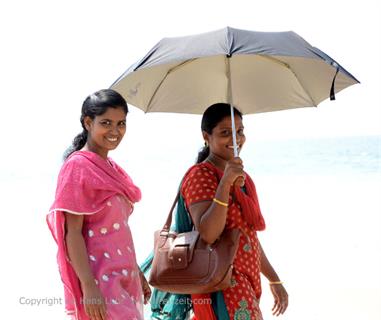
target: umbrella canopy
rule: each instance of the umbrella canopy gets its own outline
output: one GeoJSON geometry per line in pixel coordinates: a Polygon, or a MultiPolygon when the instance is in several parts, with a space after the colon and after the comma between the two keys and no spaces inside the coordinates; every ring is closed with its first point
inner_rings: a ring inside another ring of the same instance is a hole
{"type": "Polygon", "coordinates": [[[235,29],[228,27],[217,31],[191,36],[172,38],[165,38],[155,45],[142,60],[133,65],[118,78],[111,87],[121,93],[129,103],[147,112],[203,113],[208,106],[214,103],[221,102],[232,104],[244,114],[257,113],[303,107],[316,106],[328,97],[334,99],[336,93],[349,86],[360,82],[325,53],[311,45],[294,32],[258,32],[235,29]]]}

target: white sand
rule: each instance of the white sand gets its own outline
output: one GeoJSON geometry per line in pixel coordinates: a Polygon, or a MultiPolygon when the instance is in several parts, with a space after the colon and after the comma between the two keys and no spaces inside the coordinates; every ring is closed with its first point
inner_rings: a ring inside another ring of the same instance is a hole
{"type": "MultiPolygon", "coordinates": [[[[268,229],[260,234],[260,239],[270,260],[284,281],[290,295],[290,307],[283,319],[335,320],[340,319],[364,319],[375,320],[380,318],[381,284],[381,236],[379,232],[380,225],[381,201],[379,196],[381,189],[380,177],[370,176],[298,176],[282,177],[258,176],[256,182],[262,209],[267,221],[268,229]]],[[[55,178],[53,172],[38,179],[34,175],[2,180],[0,191],[3,197],[1,248],[2,259],[1,270],[2,279],[1,304],[13,312],[12,318],[49,319],[63,319],[63,305],[58,301],[62,296],[62,289],[55,261],[55,246],[46,226],[44,216],[54,194],[55,178]],[[51,307],[48,300],[40,300],[41,306],[26,305],[26,299],[41,299],[45,298],[56,299],[51,307]]],[[[168,162],[163,170],[150,169],[151,178],[138,181],[144,192],[144,200],[137,205],[131,221],[139,262],[143,260],[151,247],[152,232],[161,226],[174,196],[180,174],[187,167],[186,163],[175,167],[168,162]],[[158,182],[163,175],[168,178],[163,185],[158,182]]],[[[265,319],[271,319],[270,310],[273,302],[265,280],[261,305],[265,319]]]]}

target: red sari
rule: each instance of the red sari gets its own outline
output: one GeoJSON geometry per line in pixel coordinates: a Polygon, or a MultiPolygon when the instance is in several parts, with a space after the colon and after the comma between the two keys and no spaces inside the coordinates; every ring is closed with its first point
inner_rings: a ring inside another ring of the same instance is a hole
{"type": "MultiPolygon", "coordinates": [[[[231,286],[223,291],[224,300],[230,319],[251,320],[263,320],[259,306],[259,301],[261,294],[260,269],[260,254],[259,243],[256,232],[258,230],[263,230],[265,226],[259,207],[254,184],[251,179],[247,174],[245,185],[246,191],[250,196],[251,210],[247,209],[246,205],[242,199],[243,193],[239,188],[232,187],[229,198],[229,204],[226,224],[226,228],[230,229],[238,227],[242,233],[240,239],[239,248],[235,259],[231,286]],[[251,192],[247,192],[248,188],[251,192]]],[[[181,193],[185,201],[186,206],[189,212],[190,205],[202,201],[212,201],[223,173],[214,166],[207,162],[203,162],[190,169],[184,178],[181,189],[181,193]]],[[[192,295],[192,299],[195,302],[193,307],[196,318],[200,320],[213,320],[218,318],[214,315],[212,306],[204,304],[197,304],[198,301],[208,301],[208,295],[192,295]]]]}

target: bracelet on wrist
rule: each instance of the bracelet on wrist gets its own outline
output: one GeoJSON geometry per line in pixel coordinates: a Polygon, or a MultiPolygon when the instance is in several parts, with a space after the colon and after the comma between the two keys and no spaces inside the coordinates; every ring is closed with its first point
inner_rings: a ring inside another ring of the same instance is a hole
{"type": "Polygon", "coordinates": [[[269,281],[269,285],[279,285],[283,284],[283,281],[269,281]]]}
{"type": "Polygon", "coordinates": [[[213,202],[214,202],[222,206],[227,207],[228,207],[228,203],[221,201],[215,198],[213,198],[213,202]]]}

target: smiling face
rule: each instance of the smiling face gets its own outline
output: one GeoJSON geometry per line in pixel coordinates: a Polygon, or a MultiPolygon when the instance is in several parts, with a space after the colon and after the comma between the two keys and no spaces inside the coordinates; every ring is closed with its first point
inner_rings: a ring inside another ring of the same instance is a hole
{"type": "Polygon", "coordinates": [[[107,158],[108,151],[113,150],[119,145],[126,131],[126,114],[122,108],[113,108],[109,107],[104,114],[97,116],[93,119],[88,116],[84,118],[84,123],[88,133],[88,137],[86,145],[87,149],[98,154],[104,158],[107,158]]]}
{"type": "MultiPolygon", "coordinates": [[[[211,134],[204,131],[203,134],[204,140],[209,144],[210,152],[227,161],[234,157],[234,153],[232,131],[232,125],[230,116],[226,116],[214,127],[211,134]]],[[[246,139],[244,133],[244,128],[241,117],[235,114],[236,138],[237,138],[238,152],[241,150],[246,139]]]]}

